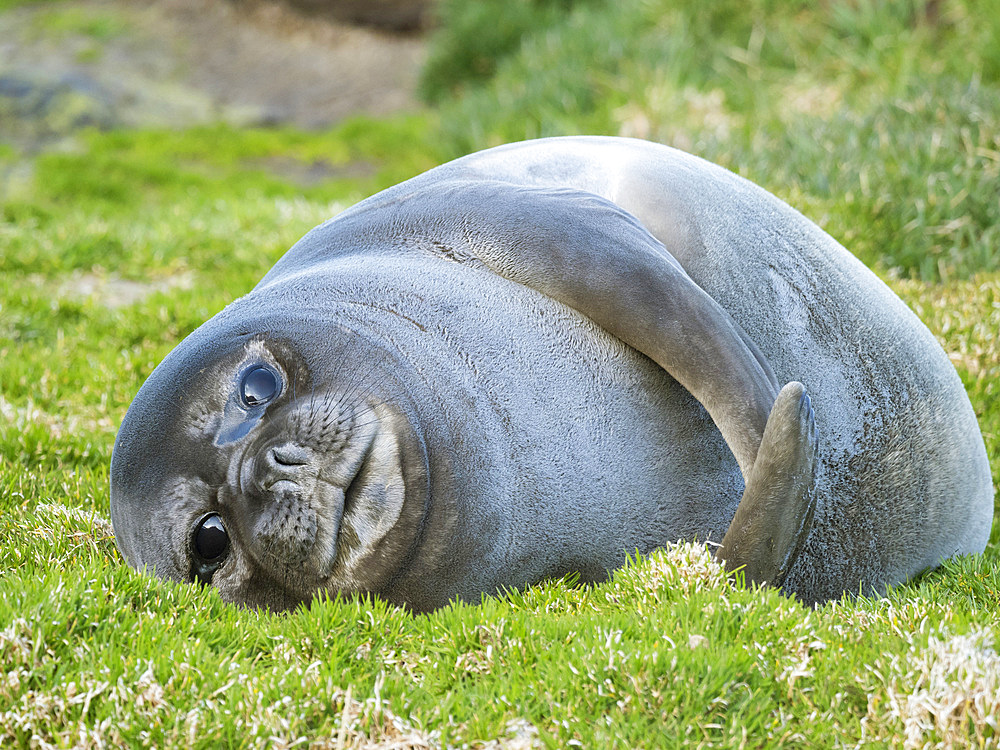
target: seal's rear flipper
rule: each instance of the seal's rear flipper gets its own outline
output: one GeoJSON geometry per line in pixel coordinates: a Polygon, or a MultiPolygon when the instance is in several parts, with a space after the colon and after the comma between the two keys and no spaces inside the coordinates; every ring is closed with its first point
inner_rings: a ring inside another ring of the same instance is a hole
{"type": "Polygon", "coordinates": [[[743,496],[717,554],[729,569],[743,568],[747,582],[780,586],[810,533],[815,506],[814,478],[817,450],[814,416],[809,398],[802,383],[790,382],[781,389],[768,418],[757,458],[748,476],[743,496]]]}

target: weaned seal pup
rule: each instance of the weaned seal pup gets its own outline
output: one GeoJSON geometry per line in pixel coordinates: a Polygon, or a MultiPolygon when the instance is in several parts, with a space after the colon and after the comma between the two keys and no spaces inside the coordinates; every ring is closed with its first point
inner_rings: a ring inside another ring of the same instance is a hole
{"type": "Polygon", "coordinates": [[[420,610],[574,571],[585,581],[598,581],[632,554],[683,538],[715,540],[726,563],[811,602],[899,582],[953,554],[983,551],[991,528],[993,492],[983,440],[960,380],[934,337],[883,283],[819,228],[767,192],[717,166],[664,146],[615,138],[559,138],[508,145],[461,158],[369,198],[305,235],[253,289],[191,334],[157,367],[137,395],[118,432],[111,468],[112,517],[118,545],[128,561],[168,578],[212,583],[226,600],[280,609],[308,600],[319,590],[373,593],[420,610]]]}

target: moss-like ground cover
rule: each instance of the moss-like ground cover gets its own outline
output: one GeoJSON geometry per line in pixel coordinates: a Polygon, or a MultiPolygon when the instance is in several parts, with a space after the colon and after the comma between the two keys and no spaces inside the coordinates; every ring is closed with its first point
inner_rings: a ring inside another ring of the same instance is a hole
{"type": "Polygon", "coordinates": [[[538,18],[506,18],[501,5],[447,2],[427,77],[435,102],[427,113],[381,122],[357,120],[323,133],[217,127],[184,132],[83,133],[67,148],[30,157],[0,146],[0,175],[11,174],[0,201],[0,746],[314,747],[565,747],[992,746],[1000,742],[1000,663],[994,643],[1000,606],[1000,530],[982,557],[957,559],[880,599],[847,598],[811,611],[773,592],[729,583],[699,548],[681,546],[638,562],[602,586],[581,590],[564,581],[419,617],[370,601],[322,601],[290,615],[260,614],[223,605],[210,590],[166,584],[127,569],[117,554],[108,522],[108,467],[115,431],[135,391],[159,360],[197,325],[250,287],[300,235],[351,202],[465,150],[523,136],[576,132],[638,134],[680,145],[743,173],[797,206],[877,269],[938,336],[966,384],[982,426],[996,481],[1000,478],[1000,129],[1000,13],[995,1],[938,3],[714,4],[631,2],[538,3],[538,18]],[[475,70],[441,66],[444,53],[475,70]]]}

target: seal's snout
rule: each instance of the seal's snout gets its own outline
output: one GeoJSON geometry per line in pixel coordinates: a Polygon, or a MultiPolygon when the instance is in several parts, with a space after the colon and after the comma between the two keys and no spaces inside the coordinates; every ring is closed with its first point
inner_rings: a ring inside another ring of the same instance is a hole
{"type": "Polygon", "coordinates": [[[250,555],[272,570],[284,571],[283,578],[292,572],[314,579],[321,578],[327,574],[336,556],[337,543],[344,503],[344,490],[320,479],[323,464],[330,458],[308,447],[283,440],[265,445],[243,457],[241,470],[241,513],[250,521],[246,544],[250,555]]]}
{"type": "Polygon", "coordinates": [[[378,420],[368,417],[364,405],[347,405],[338,393],[314,393],[281,405],[247,435],[248,445],[232,455],[229,476],[243,528],[242,538],[248,555],[270,571],[279,571],[282,580],[301,579],[311,585],[324,581],[337,561],[347,496],[355,498],[371,479],[362,471],[378,431],[378,420]]]}

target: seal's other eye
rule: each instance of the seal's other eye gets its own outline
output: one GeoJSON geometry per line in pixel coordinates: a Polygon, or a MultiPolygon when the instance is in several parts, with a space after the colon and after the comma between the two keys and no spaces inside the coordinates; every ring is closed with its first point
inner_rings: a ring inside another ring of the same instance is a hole
{"type": "Polygon", "coordinates": [[[229,538],[224,525],[219,515],[214,513],[204,517],[196,527],[192,542],[194,552],[199,561],[207,563],[219,562],[227,553],[229,546],[229,538]]]}
{"type": "Polygon", "coordinates": [[[260,365],[247,370],[243,376],[240,388],[242,400],[246,406],[253,407],[266,403],[276,397],[280,389],[280,385],[278,377],[270,368],[260,365]]]}

